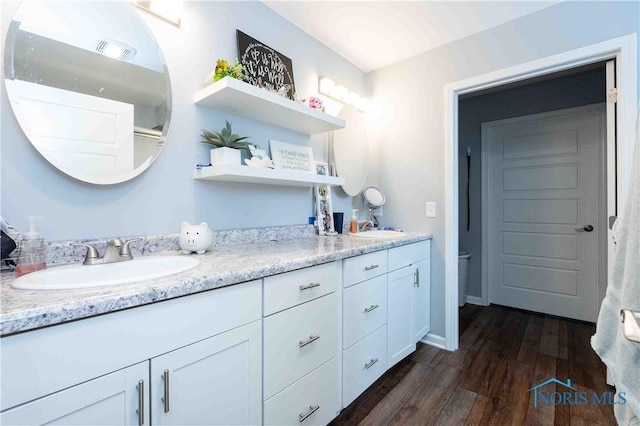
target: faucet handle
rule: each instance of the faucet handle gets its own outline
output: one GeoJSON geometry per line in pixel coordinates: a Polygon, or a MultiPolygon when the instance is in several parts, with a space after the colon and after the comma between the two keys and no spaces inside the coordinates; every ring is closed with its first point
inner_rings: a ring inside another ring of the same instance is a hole
{"type": "Polygon", "coordinates": [[[87,250],[83,264],[88,265],[96,263],[96,261],[101,259],[98,251],[93,245],[86,243],[72,243],[71,246],[82,246],[87,248],[87,250]]]}
{"type": "Polygon", "coordinates": [[[120,250],[120,256],[128,256],[126,257],[132,258],[132,254],[130,250],[130,244],[135,241],[142,240],[142,238],[134,238],[125,242],[122,246],[120,250]]]}

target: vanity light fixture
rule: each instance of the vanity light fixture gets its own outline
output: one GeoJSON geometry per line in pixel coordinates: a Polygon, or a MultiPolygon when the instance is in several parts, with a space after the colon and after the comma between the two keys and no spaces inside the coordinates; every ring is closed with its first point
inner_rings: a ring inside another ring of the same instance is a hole
{"type": "Polygon", "coordinates": [[[364,112],[368,105],[368,101],[360,96],[357,92],[350,90],[345,86],[340,84],[336,84],[333,80],[327,77],[320,77],[318,89],[319,93],[328,97],[346,104],[355,105],[360,111],[364,112]]]}
{"type": "Polygon", "coordinates": [[[183,0],[131,0],[130,2],[137,7],[150,13],[176,26],[180,27],[183,7],[183,0]]]}

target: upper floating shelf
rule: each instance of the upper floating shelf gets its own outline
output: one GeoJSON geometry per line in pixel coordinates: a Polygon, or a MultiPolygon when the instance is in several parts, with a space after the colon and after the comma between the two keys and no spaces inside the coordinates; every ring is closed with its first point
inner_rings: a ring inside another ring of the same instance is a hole
{"type": "Polygon", "coordinates": [[[198,169],[193,169],[193,175],[194,179],[262,184],[274,185],[310,187],[317,184],[333,186],[344,185],[344,178],[320,175],[291,170],[283,170],[264,168],[259,168],[237,165],[233,166],[229,165],[217,165],[198,169]]]}
{"type": "Polygon", "coordinates": [[[236,79],[226,77],[196,92],[194,96],[194,102],[200,105],[212,107],[295,131],[310,135],[322,133],[343,128],[346,121],[265,90],[236,79]]]}

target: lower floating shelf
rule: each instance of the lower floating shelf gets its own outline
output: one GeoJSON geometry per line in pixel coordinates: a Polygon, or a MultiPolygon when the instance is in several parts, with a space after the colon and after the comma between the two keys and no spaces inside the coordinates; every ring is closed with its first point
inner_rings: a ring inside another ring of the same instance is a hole
{"type": "Polygon", "coordinates": [[[194,179],[218,181],[236,182],[273,185],[307,187],[311,187],[317,184],[323,185],[334,186],[342,185],[345,183],[344,178],[314,174],[290,170],[280,170],[264,168],[259,168],[237,165],[233,166],[229,165],[216,165],[198,169],[194,169],[193,174],[194,179]]]}

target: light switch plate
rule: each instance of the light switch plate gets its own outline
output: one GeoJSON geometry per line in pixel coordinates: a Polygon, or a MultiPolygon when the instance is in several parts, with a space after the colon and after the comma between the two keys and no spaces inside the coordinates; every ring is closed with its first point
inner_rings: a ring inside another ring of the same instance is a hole
{"type": "Polygon", "coordinates": [[[426,217],[429,218],[435,218],[436,216],[436,202],[426,202],[426,217]]]}

